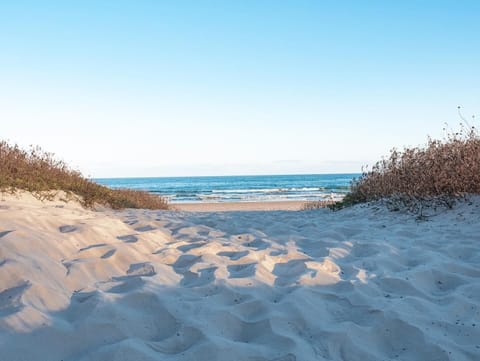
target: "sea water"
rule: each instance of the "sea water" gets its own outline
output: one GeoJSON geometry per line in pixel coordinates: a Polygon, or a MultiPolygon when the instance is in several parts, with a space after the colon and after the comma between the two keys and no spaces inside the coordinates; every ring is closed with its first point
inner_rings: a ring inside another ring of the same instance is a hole
{"type": "Polygon", "coordinates": [[[96,182],[112,188],[127,188],[143,190],[164,196],[172,203],[193,202],[228,202],[302,200],[306,201],[336,199],[342,198],[348,190],[351,180],[360,174],[313,174],[311,175],[265,175],[243,176],[217,176],[183,177],[133,178],[109,178],[95,179],[96,182]]]}

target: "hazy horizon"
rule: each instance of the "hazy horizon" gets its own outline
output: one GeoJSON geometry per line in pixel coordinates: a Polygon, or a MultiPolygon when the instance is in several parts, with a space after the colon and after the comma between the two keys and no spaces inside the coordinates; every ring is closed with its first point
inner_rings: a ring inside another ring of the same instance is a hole
{"type": "Polygon", "coordinates": [[[237,174],[215,175],[208,175],[186,176],[151,176],[139,177],[135,176],[119,177],[97,177],[91,178],[94,180],[121,179],[144,179],[167,178],[213,178],[232,177],[250,177],[273,176],[297,176],[334,175],[361,175],[361,172],[348,172],[346,173],[340,172],[336,173],[307,173],[285,174],[237,174]]]}
{"type": "Polygon", "coordinates": [[[387,154],[391,148],[424,144],[429,136],[442,138],[445,121],[454,129],[458,124],[457,106],[462,105],[466,116],[480,111],[480,47],[479,1],[372,2],[344,1],[245,1],[239,2],[191,1],[159,2],[142,0],[137,2],[115,1],[85,1],[80,3],[19,1],[0,3],[0,79],[0,117],[2,124],[2,138],[26,147],[32,144],[54,153],[73,167],[94,178],[118,177],[285,174],[359,173],[363,165],[371,165],[387,154]]]}

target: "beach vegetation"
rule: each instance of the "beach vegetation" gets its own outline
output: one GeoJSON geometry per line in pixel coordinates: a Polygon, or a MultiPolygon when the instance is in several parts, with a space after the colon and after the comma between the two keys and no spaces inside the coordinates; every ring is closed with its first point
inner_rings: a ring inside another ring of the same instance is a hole
{"type": "Polygon", "coordinates": [[[480,194],[480,136],[476,127],[470,125],[462,116],[463,121],[458,132],[448,132],[444,139],[439,140],[429,139],[425,146],[406,148],[401,151],[392,148],[389,156],[376,163],[372,168],[364,170],[360,177],[352,181],[350,191],[342,201],[329,206],[335,210],[350,206],[359,203],[374,201],[387,198],[394,199],[398,202],[411,205],[419,204],[415,201],[427,201],[436,199],[448,206],[452,206],[452,200],[467,194],[480,194]]]}
{"type": "Polygon", "coordinates": [[[303,204],[301,210],[313,210],[331,207],[338,203],[338,201],[332,200],[319,200],[317,201],[309,201],[303,204]]]}
{"type": "Polygon", "coordinates": [[[78,171],[71,168],[63,161],[58,159],[51,153],[46,152],[38,147],[32,147],[28,150],[24,150],[17,145],[13,145],[6,141],[0,141],[0,191],[13,193],[19,190],[25,190],[40,198],[53,198],[55,192],[62,191],[69,195],[75,195],[85,207],[91,207],[101,205],[117,209],[129,208],[162,209],[168,208],[168,203],[164,198],[144,191],[125,189],[112,189],[96,183],[85,177],[78,171]]]}

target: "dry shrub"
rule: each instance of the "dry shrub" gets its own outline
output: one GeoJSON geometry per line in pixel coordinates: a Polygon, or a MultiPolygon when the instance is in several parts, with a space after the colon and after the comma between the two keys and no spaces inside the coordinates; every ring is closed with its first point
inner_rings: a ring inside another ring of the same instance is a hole
{"type": "Polygon", "coordinates": [[[38,147],[31,148],[28,152],[15,145],[11,145],[4,141],[0,141],[0,191],[13,192],[17,190],[25,190],[31,192],[39,197],[46,197],[53,191],[62,191],[79,196],[84,206],[92,207],[96,204],[108,206],[115,209],[130,208],[161,209],[169,208],[164,198],[142,191],[123,189],[114,190],[96,183],[83,177],[80,172],[73,170],[62,161],[57,160],[52,153],[44,152],[38,147]]]}
{"type": "Polygon", "coordinates": [[[351,185],[351,191],[344,199],[342,206],[381,199],[387,197],[399,197],[407,202],[414,200],[426,200],[440,197],[448,203],[450,199],[469,193],[480,194],[480,138],[474,127],[467,130],[463,128],[460,132],[449,135],[443,140],[434,140],[430,139],[425,147],[406,148],[401,152],[393,148],[389,157],[375,164],[370,171],[365,171],[360,178],[353,181],[351,185]]]}
{"type": "Polygon", "coordinates": [[[301,210],[313,210],[331,207],[337,203],[339,201],[331,200],[321,200],[319,201],[310,201],[303,204],[301,210]]]}

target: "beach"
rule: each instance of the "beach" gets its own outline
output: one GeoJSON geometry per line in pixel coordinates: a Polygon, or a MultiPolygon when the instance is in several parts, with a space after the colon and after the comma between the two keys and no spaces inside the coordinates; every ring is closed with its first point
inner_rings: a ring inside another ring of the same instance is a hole
{"type": "Polygon", "coordinates": [[[325,209],[309,211],[213,211],[208,212],[86,209],[73,201],[66,203],[60,197],[43,203],[25,192],[15,196],[2,194],[0,205],[0,360],[251,360],[260,361],[327,360],[472,360],[480,358],[480,242],[480,198],[474,197],[450,209],[438,210],[422,219],[404,212],[391,212],[381,204],[359,205],[336,212],[325,209]]]}
{"type": "Polygon", "coordinates": [[[305,201],[269,201],[267,202],[213,202],[179,203],[171,205],[173,208],[180,211],[203,212],[211,212],[242,211],[297,211],[301,210],[308,203],[305,201]]]}
{"type": "Polygon", "coordinates": [[[480,361],[480,47],[480,1],[361,2],[357,1],[0,1],[0,33],[2,37],[0,117],[2,121],[0,141],[0,361],[480,361]]]}
{"type": "Polygon", "coordinates": [[[171,204],[196,203],[247,203],[258,202],[265,203],[283,201],[311,201],[341,199],[349,189],[350,182],[361,174],[354,173],[339,173],[337,174],[304,174],[282,175],[255,175],[233,176],[192,176],[188,177],[112,178],[95,179],[96,182],[114,189],[123,188],[144,190],[165,197],[171,204]]]}

